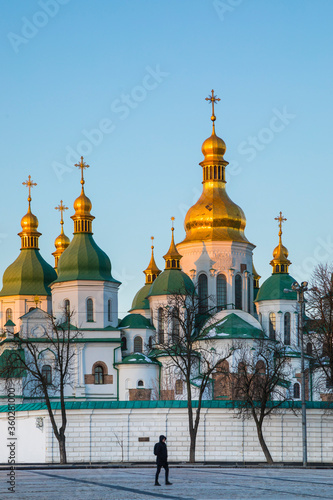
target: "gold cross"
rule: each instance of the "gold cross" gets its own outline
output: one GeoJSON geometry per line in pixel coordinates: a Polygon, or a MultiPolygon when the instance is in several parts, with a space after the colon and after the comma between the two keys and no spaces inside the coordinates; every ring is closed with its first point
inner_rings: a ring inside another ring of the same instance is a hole
{"type": "Polygon", "coordinates": [[[59,205],[60,206],[55,207],[55,209],[60,211],[61,215],[61,224],[65,223],[63,221],[63,212],[69,208],[63,205],[63,203],[62,199],[59,205]]]}
{"type": "Polygon", "coordinates": [[[154,245],[153,244],[154,240],[154,236],[151,236],[152,244],[151,249],[154,249],[154,245]]]}
{"type": "Polygon", "coordinates": [[[214,112],[214,103],[220,101],[220,100],[221,99],[216,97],[218,96],[214,95],[214,91],[212,88],[211,95],[208,97],[204,99],[212,104],[212,113],[211,120],[214,122],[216,119],[214,112]]]}
{"type": "Polygon", "coordinates": [[[40,297],[37,295],[34,296],[34,301],[36,305],[37,308],[40,301],[40,297]]]}
{"type": "Polygon", "coordinates": [[[83,160],[83,156],[81,156],[81,158],[80,163],[73,165],[80,168],[81,170],[81,184],[83,185],[85,183],[83,174],[83,170],[90,167],[90,165],[86,164],[83,160]]]}
{"type": "Polygon", "coordinates": [[[29,188],[29,194],[28,198],[29,204],[30,206],[31,198],[31,188],[38,185],[31,180],[31,176],[29,174],[28,179],[28,180],[22,183],[24,185],[29,188]]]}
{"type": "Polygon", "coordinates": [[[172,224],[172,228],[171,228],[173,232],[174,230],[174,225],[175,217],[171,217],[172,224]]]}
{"type": "Polygon", "coordinates": [[[286,221],[287,221],[287,219],[283,217],[282,213],[280,210],[279,216],[274,219],[275,220],[279,221],[279,229],[282,235],[282,223],[286,221]]]}

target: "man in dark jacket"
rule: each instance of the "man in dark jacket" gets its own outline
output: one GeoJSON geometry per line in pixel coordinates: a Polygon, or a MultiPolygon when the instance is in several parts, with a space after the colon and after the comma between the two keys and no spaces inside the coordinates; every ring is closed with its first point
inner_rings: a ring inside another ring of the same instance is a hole
{"type": "Polygon", "coordinates": [[[155,447],[154,451],[156,455],[157,471],[156,470],[155,482],[155,486],[160,486],[160,483],[158,481],[159,474],[161,470],[162,466],[165,470],[165,485],[169,485],[173,484],[168,481],[169,470],[167,458],[167,447],[165,441],[166,441],[166,437],[162,435],[161,435],[159,439],[159,443],[156,444],[155,447]]]}

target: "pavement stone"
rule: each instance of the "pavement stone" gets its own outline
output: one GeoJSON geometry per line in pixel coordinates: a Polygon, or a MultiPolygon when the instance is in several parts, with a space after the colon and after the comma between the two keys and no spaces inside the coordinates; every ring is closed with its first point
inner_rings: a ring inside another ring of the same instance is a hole
{"type": "Polygon", "coordinates": [[[164,470],[162,469],[160,477],[161,487],[154,487],[154,477],[155,471],[152,467],[75,469],[36,469],[15,471],[15,494],[8,491],[7,477],[8,471],[0,470],[0,500],[66,500],[71,499],[88,500],[146,500],[150,499],[191,500],[235,500],[256,499],[279,500],[312,499],[333,499],[333,469],[253,468],[249,469],[233,468],[195,467],[170,467],[170,476],[173,486],[164,485],[164,470]]]}

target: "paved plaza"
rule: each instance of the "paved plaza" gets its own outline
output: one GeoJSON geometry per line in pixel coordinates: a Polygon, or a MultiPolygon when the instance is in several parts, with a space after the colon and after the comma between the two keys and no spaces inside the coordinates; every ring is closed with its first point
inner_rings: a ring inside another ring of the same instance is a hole
{"type": "Polygon", "coordinates": [[[8,471],[0,470],[0,500],[14,499],[21,500],[66,500],[70,499],[91,500],[105,500],[166,499],[179,500],[262,499],[326,499],[333,499],[333,469],[297,469],[249,468],[177,467],[170,468],[170,479],[174,485],[165,487],[163,469],[160,477],[161,487],[154,487],[154,468],[101,468],[79,469],[37,469],[16,471],[15,484],[15,493],[8,492],[6,483],[8,471]]]}

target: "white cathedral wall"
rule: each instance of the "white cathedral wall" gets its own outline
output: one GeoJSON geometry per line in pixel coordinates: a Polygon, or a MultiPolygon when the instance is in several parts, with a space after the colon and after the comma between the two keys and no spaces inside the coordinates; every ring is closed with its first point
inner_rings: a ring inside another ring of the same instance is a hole
{"type": "Polygon", "coordinates": [[[142,388],[152,390],[152,399],[156,399],[158,397],[159,379],[159,365],[153,364],[130,364],[118,365],[119,373],[119,399],[122,401],[129,401],[129,389],[134,389],[138,388],[138,381],[141,380],[144,384],[142,388]]]}
{"type": "Polygon", "coordinates": [[[195,284],[197,284],[198,276],[202,273],[206,274],[208,281],[208,296],[211,297],[209,307],[214,307],[216,304],[216,289],[217,275],[222,273],[226,276],[227,284],[227,304],[235,304],[234,287],[234,281],[237,274],[242,276],[243,302],[243,310],[248,311],[249,307],[251,308],[249,312],[253,312],[252,304],[253,296],[252,259],[254,245],[245,243],[222,241],[208,241],[206,242],[196,242],[177,245],[177,249],[183,257],[181,261],[182,270],[191,277],[195,284]],[[247,290],[248,284],[247,279],[248,275],[251,278],[250,305],[248,303],[247,290]],[[241,264],[246,265],[246,271],[241,272],[241,264]]]}
{"type": "MultiPolygon", "coordinates": [[[[169,461],[187,461],[189,456],[189,440],[186,408],[167,408],[67,410],[68,424],[66,431],[67,456],[69,462],[111,462],[146,461],[154,463],[153,447],[161,433],[167,436],[169,461]],[[140,442],[139,438],[146,438],[150,441],[140,442]]],[[[198,433],[196,453],[196,461],[234,461],[238,462],[265,461],[257,436],[253,421],[235,418],[232,410],[221,408],[203,408],[198,433]]],[[[59,463],[59,449],[46,411],[16,412],[18,463],[36,462],[59,463]],[[43,430],[36,427],[36,417],[43,417],[43,430]]],[[[264,425],[264,435],[269,449],[275,461],[302,462],[301,415],[295,416],[291,411],[286,411],[267,420],[264,425]]],[[[308,439],[308,462],[328,463],[332,465],[333,447],[333,416],[318,409],[307,410],[308,439]]],[[[0,428],[2,437],[7,435],[7,421],[5,413],[0,413],[0,428]]],[[[8,457],[8,449],[3,439],[0,448],[0,461],[6,464],[8,457]]],[[[56,421],[60,417],[56,411],[56,421]]]]}
{"type": "MultiPolygon", "coordinates": [[[[16,326],[14,329],[15,333],[20,330],[21,322],[20,317],[29,312],[29,308],[35,308],[36,304],[34,300],[34,296],[21,296],[17,295],[19,296],[2,297],[0,301],[0,331],[3,332],[6,321],[6,310],[10,308],[12,311],[12,320],[16,326]]],[[[39,299],[38,306],[40,308],[49,314],[51,314],[52,310],[52,300],[50,296],[38,296],[39,299]]]]}
{"type": "Polygon", "coordinates": [[[261,324],[265,332],[269,337],[269,317],[270,313],[274,313],[276,318],[276,335],[283,340],[284,336],[284,313],[289,312],[291,316],[291,326],[290,330],[291,336],[291,345],[295,346],[298,344],[297,331],[297,302],[289,300],[268,300],[256,303],[257,313],[261,315],[261,324]]]}
{"type": "Polygon", "coordinates": [[[108,326],[118,327],[118,284],[110,282],[98,281],[81,281],[75,281],[60,283],[56,283],[52,285],[52,294],[53,314],[58,318],[63,317],[64,313],[64,300],[70,300],[70,309],[74,314],[71,322],[81,328],[104,328],[108,326]],[[90,297],[93,301],[93,322],[87,322],[87,301],[90,297]],[[108,321],[108,301],[110,298],[112,306],[111,311],[111,321],[108,321]]]}

